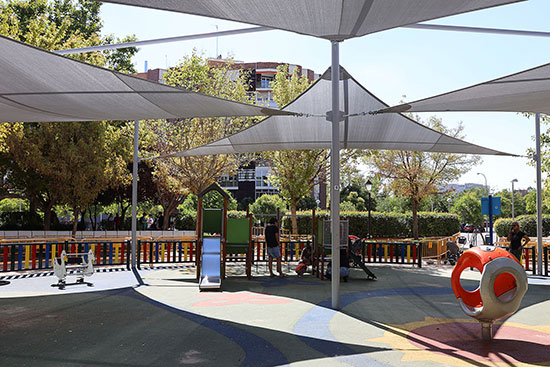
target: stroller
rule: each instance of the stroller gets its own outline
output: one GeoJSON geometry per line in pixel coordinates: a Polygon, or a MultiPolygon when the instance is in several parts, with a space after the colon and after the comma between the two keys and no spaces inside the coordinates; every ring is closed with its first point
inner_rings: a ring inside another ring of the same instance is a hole
{"type": "Polygon", "coordinates": [[[361,239],[355,236],[351,235],[348,238],[348,249],[349,257],[352,263],[352,267],[360,267],[366,274],[368,279],[376,279],[376,276],[366,267],[361,258],[361,253],[363,245],[361,239]]]}
{"type": "Polygon", "coordinates": [[[446,244],[447,249],[446,253],[446,257],[444,261],[445,265],[447,262],[451,265],[455,265],[462,253],[462,252],[456,242],[452,241],[448,241],[446,244]]]}

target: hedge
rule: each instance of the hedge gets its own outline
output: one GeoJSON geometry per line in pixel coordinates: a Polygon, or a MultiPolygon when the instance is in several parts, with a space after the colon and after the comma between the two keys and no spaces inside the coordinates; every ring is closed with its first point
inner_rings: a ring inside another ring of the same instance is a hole
{"type": "MultiPolygon", "coordinates": [[[[389,213],[371,212],[372,237],[412,237],[412,214],[389,213]]],[[[419,237],[445,236],[452,235],[460,231],[460,226],[458,216],[454,214],[444,213],[418,212],[419,226],[419,237]]],[[[364,212],[342,212],[342,218],[349,220],[349,234],[361,237],[366,237],[368,233],[368,213],[364,212]]],[[[186,213],[180,212],[176,220],[176,228],[182,230],[196,230],[196,213],[186,213]]],[[[299,234],[310,234],[312,226],[311,211],[302,211],[297,213],[300,217],[297,218],[298,230],[299,234]]],[[[247,212],[241,211],[229,211],[229,217],[234,218],[241,218],[245,216],[247,212]]],[[[291,218],[287,216],[283,218],[282,228],[291,230],[291,218]]],[[[317,214],[322,218],[328,219],[331,214],[327,211],[318,211],[317,214]]]]}
{"type": "MultiPolygon", "coordinates": [[[[390,213],[371,212],[371,223],[372,237],[412,237],[412,214],[390,213]]],[[[419,237],[445,236],[454,234],[460,231],[460,225],[458,216],[454,214],[444,213],[418,212],[419,237]]],[[[368,234],[368,213],[364,212],[341,212],[342,219],[349,219],[349,234],[365,238],[368,234]]],[[[311,233],[311,211],[296,213],[302,215],[308,216],[298,217],[298,232],[301,234],[307,234],[311,233]]],[[[283,224],[283,228],[291,229],[291,222],[290,217],[284,217],[283,224]]],[[[321,211],[317,214],[322,218],[329,219],[329,211],[321,211]]]]}
{"type": "MultiPolygon", "coordinates": [[[[536,223],[537,215],[524,215],[514,218],[519,223],[521,231],[523,231],[527,235],[531,237],[537,236],[536,223]]],[[[496,232],[499,237],[506,237],[510,231],[511,223],[514,221],[510,218],[500,218],[495,221],[494,226],[496,232]]],[[[542,227],[543,233],[543,237],[550,236],[550,215],[543,215],[542,227]]]]}

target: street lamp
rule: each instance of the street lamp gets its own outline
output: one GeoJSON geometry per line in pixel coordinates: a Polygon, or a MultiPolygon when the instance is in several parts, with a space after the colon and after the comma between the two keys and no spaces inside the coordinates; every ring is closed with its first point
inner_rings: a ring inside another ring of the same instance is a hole
{"type": "Polygon", "coordinates": [[[450,212],[452,199],[449,197],[448,199],[447,197],[448,209],[449,214],[450,212]]]}
{"type": "Polygon", "coordinates": [[[514,212],[514,183],[519,181],[517,179],[513,179],[511,182],[512,186],[512,217],[513,222],[515,217],[514,212]]]}
{"type": "Polygon", "coordinates": [[[489,189],[487,183],[487,179],[485,175],[486,174],[481,173],[477,173],[477,175],[482,175],[484,177],[486,190],[487,190],[487,195],[489,195],[489,189]]]}
{"type": "Polygon", "coordinates": [[[366,184],[366,188],[368,192],[368,237],[370,240],[371,236],[371,194],[372,184],[370,180],[367,180],[366,184]]]}

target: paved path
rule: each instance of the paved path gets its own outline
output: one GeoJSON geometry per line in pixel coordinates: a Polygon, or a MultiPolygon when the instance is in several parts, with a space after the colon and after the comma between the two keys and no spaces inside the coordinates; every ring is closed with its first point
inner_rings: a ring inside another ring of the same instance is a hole
{"type": "MultiPolygon", "coordinates": [[[[489,343],[479,342],[480,326],[462,313],[450,288],[450,266],[428,266],[424,268],[375,266],[373,270],[379,279],[369,282],[361,270],[353,269],[350,282],[341,284],[341,311],[330,310],[330,282],[311,277],[268,278],[263,267],[255,269],[255,277],[250,281],[238,274],[243,270],[238,265],[229,270],[233,276],[224,281],[223,292],[199,292],[191,268],[144,270],[139,273],[147,285],[139,286],[130,271],[98,273],[91,277],[95,287],[76,286],[60,291],[49,286],[55,279],[49,275],[12,280],[10,285],[0,288],[0,366],[316,366],[510,366],[545,365],[550,362],[550,278],[531,278],[528,292],[519,312],[497,326],[495,340],[489,343]]],[[[479,273],[466,271],[463,284],[472,288],[478,283],[479,273]]]]}

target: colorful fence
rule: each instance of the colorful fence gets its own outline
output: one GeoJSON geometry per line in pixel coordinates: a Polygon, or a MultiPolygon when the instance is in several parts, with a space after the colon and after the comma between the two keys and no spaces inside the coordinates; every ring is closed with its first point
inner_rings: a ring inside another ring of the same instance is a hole
{"type": "Polygon", "coordinates": [[[26,270],[49,269],[53,268],[53,258],[60,256],[63,249],[68,253],[79,253],[88,252],[91,248],[96,258],[93,265],[124,265],[129,266],[130,245],[128,241],[117,242],[109,241],[66,241],[63,242],[4,243],[0,244],[0,266],[2,272],[26,270]]]}
{"type": "MultiPolygon", "coordinates": [[[[129,267],[131,250],[130,241],[113,240],[107,241],[99,240],[93,241],[34,242],[0,243],[0,272],[47,269],[53,268],[52,258],[59,257],[64,248],[69,253],[93,251],[96,258],[93,265],[125,265],[129,267]]],[[[422,268],[422,260],[427,258],[424,255],[427,249],[431,249],[439,259],[445,254],[447,238],[438,240],[423,241],[422,245],[414,242],[394,242],[362,241],[361,257],[364,263],[412,264],[422,268]]],[[[196,259],[196,242],[191,239],[185,241],[171,240],[138,240],[137,259],[138,267],[144,264],[177,263],[194,263],[196,259]]],[[[312,244],[312,240],[281,241],[283,261],[288,262],[298,261],[304,247],[312,244]]],[[[524,248],[524,255],[521,260],[522,266],[533,274],[537,274],[537,250],[535,245],[524,248]]],[[[266,262],[268,258],[264,240],[255,240],[253,248],[253,262],[266,262]]],[[[541,275],[548,276],[548,264],[550,260],[550,250],[546,245],[543,249],[543,270],[541,275]]],[[[243,251],[243,254],[232,254],[227,257],[227,262],[238,262],[247,260],[243,251]]]]}
{"type": "MultiPolygon", "coordinates": [[[[523,255],[520,262],[526,271],[531,271],[533,275],[537,275],[537,249],[537,245],[531,245],[523,248],[523,255]]],[[[542,256],[543,264],[542,274],[538,274],[541,275],[548,276],[548,265],[550,252],[548,246],[544,246],[542,256]]],[[[507,246],[500,246],[507,249],[507,246]]]]}
{"type": "Polygon", "coordinates": [[[138,269],[143,264],[172,263],[194,263],[196,259],[196,244],[194,240],[178,241],[143,241],[139,240],[137,250],[137,263],[138,269]]]}
{"type": "Polygon", "coordinates": [[[417,265],[420,269],[422,266],[422,259],[423,247],[420,243],[410,242],[389,242],[367,241],[363,241],[362,253],[361,254],[363,262],[372,263],[396,263],[417,265]]]}

